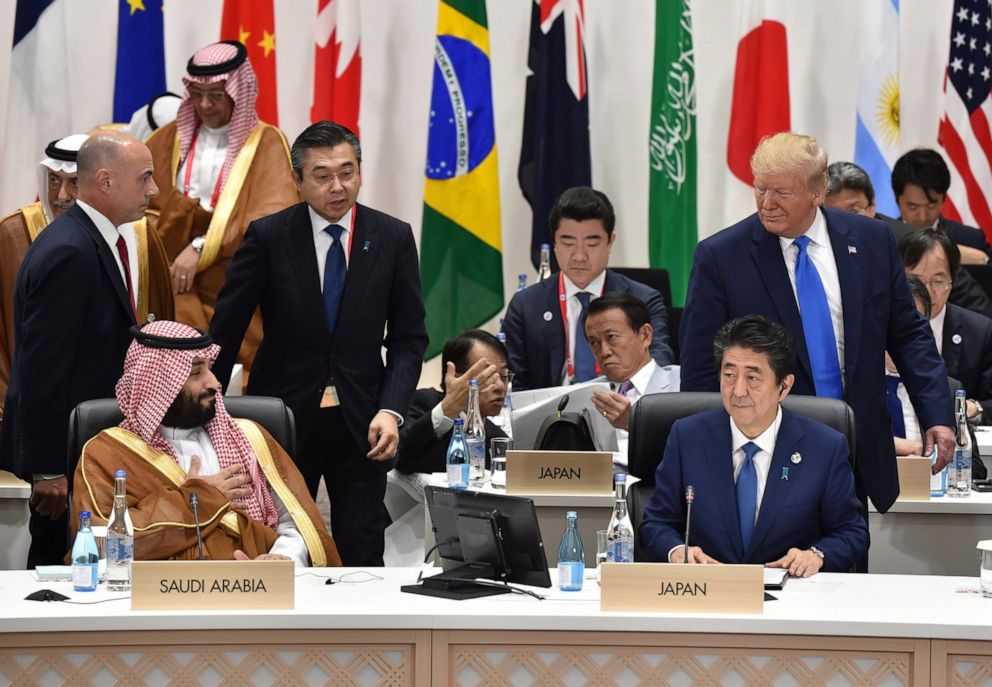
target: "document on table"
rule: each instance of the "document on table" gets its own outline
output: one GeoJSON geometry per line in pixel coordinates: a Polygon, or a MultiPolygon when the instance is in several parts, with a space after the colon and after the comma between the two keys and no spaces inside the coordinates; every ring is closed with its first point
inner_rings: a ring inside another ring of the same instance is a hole
{"type": "Polygon", "coordinates": [[[594,444],[599,451],[617,451],[616,434],[611,424],[600,414],[596,412],[591,400],[594,389],[610,390],[609,382],[587,382],[579,384],[513,392],[512,397],[513,407],[512,419],[514,450],[530,450],[534,449],[541,426],[545,419],[554,413],[562,396],[568,395],[568,403],[564,411],[581,413],[586,409],[594,444]]]}
{"type": "Polygon", "coordinates": [[[764,589],[781,590],[788,576],[788,570],[784,568],[767,568],[763,568],[764,576],[764,589]]]}

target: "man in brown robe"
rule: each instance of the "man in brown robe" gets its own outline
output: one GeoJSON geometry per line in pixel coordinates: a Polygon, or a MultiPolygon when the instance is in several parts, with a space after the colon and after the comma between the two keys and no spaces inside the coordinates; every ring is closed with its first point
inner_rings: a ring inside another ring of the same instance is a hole
{"type": "MultiPolygon", "coordinates": [[[[14,349],[13,303],[15,282],[18,270],[31,244],[46,226],[75,203],[78,191],[76,161],[79,148],[86,139],[86,135],[74,134],[48,144],[38,167],[38,201],[17,210],[0,220],[0,421],[3,417],[3,405],[9,381],[14,349]]],[[[125,241],[134,246],[137,262],[137,308],[140,323],[146,321],[150,313],[161,319],[174,319],[174,301],[164,249],[156,234],[148,231],[146,221],[140,220],[121,227],[125,241]]]]}
{"type": "Polygon", "coordinates": [[[123,375],[116,386],[116,395],[125,420],[119,426],[100,433],[85,446],[74,476],[73,512],[91,511],[94,523],[105,524],[112,510],[115,470],[124,469],[127,474],[127,504],[134,528],[136,560],[192,559],[199,558],[194,515],[189,497],[196,493],[204,559],[290,559],[298,565],[338,566],[341,559],[297,468],[287,454],[263,428],[251,421],[231,419],[224,406],[220,385],[209,369],[220,350],[207,335],[179,322],[157,321],[137,330],[126,357],[123,375]]]}
{"type": "MultiPolygon", "coordinates": [[[[214,312],[217,293],[224,281],[227,267],[251,220],[277,212],[300,201],[292,175],[289,150],[285,137],[278,129],[260,121],[254,109],[259,86],[244,46],[232,40],[203,47],[188,62],[185,90],[176,120],[157,130],[147,141],[155,163],[155,179],[161,193],[149,208],[148,217],[166,246],[176,298],[176,319],[198,328],[207,328],[214,312]]],[[[248,370],[262,336],[261,317],[256,313],[241,346],[238,359],[248,370]]]]}

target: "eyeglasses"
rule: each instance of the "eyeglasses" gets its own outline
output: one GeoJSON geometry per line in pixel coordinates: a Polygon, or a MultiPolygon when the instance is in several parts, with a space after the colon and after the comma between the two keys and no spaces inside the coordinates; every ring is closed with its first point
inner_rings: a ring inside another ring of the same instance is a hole
{"type": "Polygon", "coordinates": [[[358,171],[354,168],[348,168],[335,173],[333,172],[321,171],[311,176],[315,182],[321,185],[331,184],[335,178],[344,186],[356,178],[358,171]]]}
{"type": "Polygon", "coordinates": [[[212,103],[218,103],[222,102],[227,94],[224,90],[214,91],[204,91],[196,89],[190,89],[189,92],[190,98],[195,101],[198,101],[205,97],[212,103]]]}
{"type": "Polygon", "coordinates": [[[940,293],[948,290],[952,287],[953,281],[941,278],[936,278],[928,281],[920,279],[920,280],[928,289],[932,289],[936,292],[940,293]]]}

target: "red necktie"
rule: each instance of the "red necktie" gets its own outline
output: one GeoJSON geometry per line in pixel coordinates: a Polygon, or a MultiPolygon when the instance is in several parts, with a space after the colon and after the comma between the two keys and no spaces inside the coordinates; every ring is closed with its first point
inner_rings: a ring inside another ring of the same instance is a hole
{"type": "Polygon", "coordinates": [[[123,236],[119,235],[116,243],[116,247],[124,268],[125,282],[129,298],[131,308],[135,316],[136,323],[138,318],[131,278],[129,260],[127,248],[123,236]]]}

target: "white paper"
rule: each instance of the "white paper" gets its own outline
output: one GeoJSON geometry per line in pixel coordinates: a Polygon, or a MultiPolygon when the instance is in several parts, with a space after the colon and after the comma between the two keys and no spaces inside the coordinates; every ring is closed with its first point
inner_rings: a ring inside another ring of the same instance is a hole
{"type": "Polygon", "coordinates": [[[617,451],[617,446],[615,429],[594,407],[591,400],[594,390],[598,389],[609,390],[609,383],[592,381],[574,385],[513,392],[513,401],[514,409],[512,415],[514,450],[534,450],[540,428],[546,418],[555,413],[562,396],[568,393],[569,399],[564,412],[576,412],[589,411],[587,415],[596,450],[601,451],[617,451]]]}

